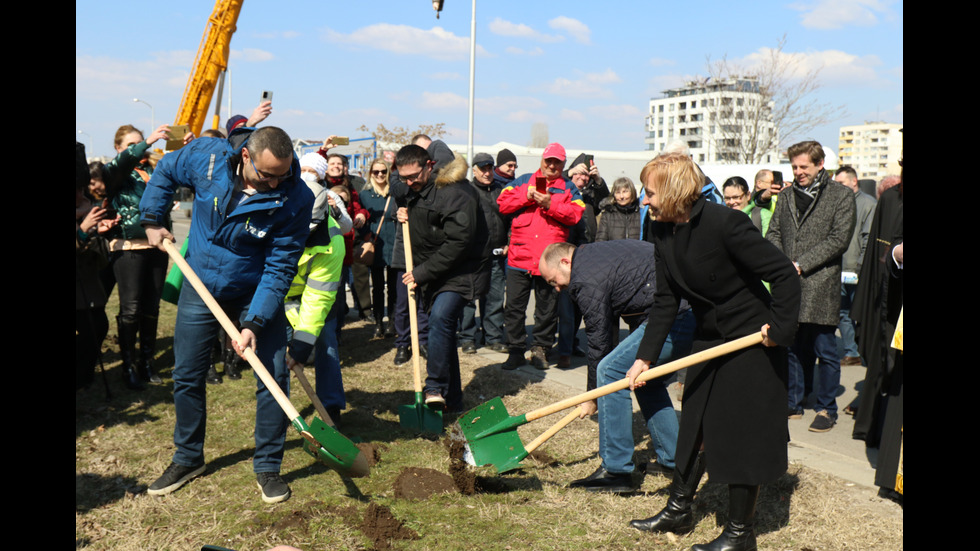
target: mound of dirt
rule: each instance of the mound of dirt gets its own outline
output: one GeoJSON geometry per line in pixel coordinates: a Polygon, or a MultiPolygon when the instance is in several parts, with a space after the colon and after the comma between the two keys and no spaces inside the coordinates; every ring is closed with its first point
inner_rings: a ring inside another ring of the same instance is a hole
{"type": "Polygon", "coordinates": [[[368,506],[365,512],[363,520],[359,528],[363,534],[372,540],[375,550],[386,550],[392,548],[392,541],[403,540],[415,540],[421,538],[416,532],[407,527],[393,515],[389,508],[372,502],[368,506]]]}
{"type": "Polygon", "coordinates": [[[449,493],[457,491],[453,478],[448,475],[432,469],[411,467],[404,470],[397,477],[393,487],[396,498],[415,500],[426,499],[435,494],[442,493],[449,493]]]}
{"type": "Polygon", "coordinates": [[[380,460],[380,452],[386,450],[388,447],[382,444],[366,443],[357,443],[356,446],[364,455],[370,467],[377,465],[380,460]]]}
{"type": "Polygon", "coordinates": [[[448,449],[450,457],[450,466],[449,471],[454,483],[459,491],[464,495],[473,495],[476,491],[476,475],[469,469],[468,464],[464,461],[465,445],[463,441],[456,439],[451,436],[447,436],[444,443],[448,449]]]}

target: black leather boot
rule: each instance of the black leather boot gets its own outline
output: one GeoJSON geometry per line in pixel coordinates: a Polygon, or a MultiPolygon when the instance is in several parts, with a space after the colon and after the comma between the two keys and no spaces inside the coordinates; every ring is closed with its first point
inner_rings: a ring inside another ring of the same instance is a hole
{"type": "Polygon", "coordinates": [[[378,318],[375,318],[375,322],[376,328],[373,336],[377,339],[381,339],[385,338],[385,325],[382,319],[378,318]]]}
{"type": "Polygon", "coordinates": [[[642,531],[667,532],[682,534],[692,531],[696,525],[696,521],[693,510],[693,501],[700,481],[705,471],[703,451],[696,456],[694,463],[687,473],[682,474],[679,468],[675,470],[673,481],[671,485],[670,496],[664,509],[652,517],[645,519],[635,519],[630,522],[630,526],[642,531]]]}
{"type": "Polygon", "coordinates": [[[224,374],[226,376],[231,380],[240,380],[242,377],[239,362],[240,359],[236,352],[230,347],[224,348],[222,357],[224,374]]]}
{"type": "Polygon", "coordinates": [[[736,485],[729,485],[730,496],[729,519],[721,535],[711,542],[693,546],[691,551],[756,551],[757,547],[754,529],[754,518],[755,508],[760,486],[736,485]]]}
{"type": "Polygon", "coordinates": [[[120,354],[122,361],[122,374],[123,380],[127,388],[134,390],[145,390],[146,386],[138,375],[135,354],[135,350],[138,327],[138,323],[135,320],[127,319],[117,315],[117,325],[118,341],[120,348],[120,354]]]}
{"type": "Polygon", "coordinates": [[[158,320],[157,316],[150,316],[144,315],[140,317],[139,335],[140,349],[140,374],[145,381],[156,384],[162,383],[162,380],[157,373],[153,363],[157,333],[157,326],[158,320]]]}

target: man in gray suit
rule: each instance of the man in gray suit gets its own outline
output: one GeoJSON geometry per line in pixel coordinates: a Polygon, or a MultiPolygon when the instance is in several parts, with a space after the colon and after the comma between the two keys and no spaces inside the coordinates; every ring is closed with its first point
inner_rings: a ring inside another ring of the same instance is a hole
{"type": "Polygon", "coordinates": [[[819,142],[807,141],[792,145],[787,151],[795,175],[789,194],[783,193],[774,210],[767,236],[794,264],[801,278],[801,303],[798,333],[789,355],[789,419],[801,418],[808,387],[813,387],[814,362],[819,358],[819,373],[815,390],[817,416],[808,429],[815,432],[826,432],[832,429],[837,419],[836,395],[840,384],[840,359],[837,351],[835,333],[839,319],[842,257],[850,242],[855,222],[855,200],[852,191],[831,179],[824,169],[825,154],[819,142]]]}

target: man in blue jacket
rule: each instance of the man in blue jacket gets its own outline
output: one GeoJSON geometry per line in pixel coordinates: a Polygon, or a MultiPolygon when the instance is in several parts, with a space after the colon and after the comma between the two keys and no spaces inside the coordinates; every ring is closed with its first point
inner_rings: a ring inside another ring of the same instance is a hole
{"type": "MultiPolygon", "coordinates": [[[[150,244],[161,247],[164,239],[175,239],[161,224],[177,185],[191,188],[196,193],[186,259],[222,308],[241,323],[242,341],[236,344],[240,353],[251,347],[288,395],[288,370],[285,364],[286,328],[283,300],[293,278],[309,232],[313,195],[299,177],[301,171],[288,135],[278,127],[236,130],[229,139],[201,138],[161,159],[140,203],[141,218],[150,244]]],[[[150,495],[166,495],[205,471],[203,448],[206,425],[206,376],[211,347],[220,326],[198,294],[190,285],[182,286],[174,334],[174,399],[176,414],[174,441],[177,448],[170,466],[147,490],[150,495]]],[[[288,500],[291,491],[279,475],[288,421],[264,383],[258,381],[253,467],[265,503],[288,500]]]]}

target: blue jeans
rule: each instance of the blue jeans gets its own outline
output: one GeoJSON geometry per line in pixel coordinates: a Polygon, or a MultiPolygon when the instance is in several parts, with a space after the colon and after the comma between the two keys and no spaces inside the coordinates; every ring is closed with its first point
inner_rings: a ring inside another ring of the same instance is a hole
{"type": "Polygon", "coordinates": [[[806,393],[806,379],[814,380],[813,373],[816,360],[820,360],[815,387],[816,401],[815,411],[826,410],[830,417],[836,419],[838,410],[836,399],[837,392],[840,385],[840,360],[836,345],[835,326],[800,323],[794,344],[790,347],[788,357],[788,406],[790,410],[802,409],[805,403],[806,393]]]}
{"type": "Polygon", "coordinates": [[[466,301],[461,295],[455,292],[445,291],[436,295],[429,314],[428,360],[426,364],[427,372],[425,383],[425,391],[436,391],[446,399],[446,408],[452,411],[462,409],[462,394],[459,361],[456,342],[456,327],[466,301]]]}
{"type": "MultiPolygon", "coordinates": [[[[626,389],[598,398],[599,430],[599,454],[604,468],[611,473],[632,473],[634,469],[633,458],[635,445],[632,430],[632,402],[629,389],[626,389]]],[[[665,386],[672,375],[651,380],[644,386],[636,390],[636,397],[652,440],[658,463],[666,467],[673,468],[679,426],[677,416],[665,386]]],[[[636,359],[636,353],[643,338],[647,324],[644,322],[599,363],[597,370],[597,383],[601,386],[622,380],[636,359]]],[[[691,350],[696,321],[692,312],[688,310],[676,317],[657,362],[658,365],[689,355],[691,350]]]]}
{"type": "MultiPolygon", "coordinates": [[[[396,333],[395,342],[395,347],[411,347],[411,330],[408,306],[408,291],[402,279],[405,270],[398,270],[394,278],[396,297],[396,307],[394,320],[396,333]]],[[[428,341],[428,330],[429,320],[417,293],[416,300],[418,329],[420,346],[425,346],[428,341]]]]}
{"type": "Polygon", "coordinates": [[[855,338],[855,324],[849,316],[857,286],[856,284],[842,284],[841,289],[841,295],[840,320],[838,326],[843,344],[845,357],[859,357],[859,354],[855,338]]]}
{"type": "MultiPolygon", "coordinates": [[[[178,465],[193,467],[204,464],[203,447],[206,429],[206,376],[210,363],[211,349],[218,335],[219,323],[190,284],[184,284],[181,291],[174,333],[174,400],[176,415],[174,442],[177,448],[172,461],[178,465]]],[[[288,422],[282,410],[260,379],[256,376],[258,389],[256,393],[255,452],[253,459],[254,472],[279,472],[288,422]]],[[[288,397],[289,391],[289,374],[285,362],[287,322],[282,307],[267,323],[257,338],[257,355],[288,397]]],[[[248,309],[251,297],[221,303],[221,307],[232,319],[236,319],[248,309]]]]}
{"type": "Polygon", "coordinates": [[[476,320],[476,301],[471,301],[464,306],[459,337],[459,341],[478,343],[478,328],[482,327],[484,344],[492,344],[504,341],[504,298],[506,277],[505,272],[505,257],[495,255],[491,260],[490,287],[488,293],[479,299],[480,319],[479,325],[476,320]]]}

